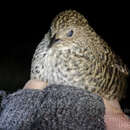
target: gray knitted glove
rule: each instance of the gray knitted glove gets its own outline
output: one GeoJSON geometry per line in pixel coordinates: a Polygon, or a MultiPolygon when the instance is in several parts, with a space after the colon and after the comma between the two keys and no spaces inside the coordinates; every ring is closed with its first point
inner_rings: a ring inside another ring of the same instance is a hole
{"type": "Polygon", "coordinates": [[[104,109],[105,111],[104,105],[102,99],[98,96],[78,88],[67,86],[54,85],[46,87],[44,90],[36,90],[26,89],[20,90],[14,93],[7,96],[7,98],[3,99],[2,104],[1,103],[2,110],[0,114],[0,130],[103,130],[105,129],[104,120],[104,109]]]}
{"type": "MultiPolygon", "coordinates": [[[[6,96],[6,92],[4,91],[0,91],[0,103],[1,105],[2,98],[3,100],[6,96]]],[[[2,109],[0,104],[0,112],[1,114],[2,109]]]]}

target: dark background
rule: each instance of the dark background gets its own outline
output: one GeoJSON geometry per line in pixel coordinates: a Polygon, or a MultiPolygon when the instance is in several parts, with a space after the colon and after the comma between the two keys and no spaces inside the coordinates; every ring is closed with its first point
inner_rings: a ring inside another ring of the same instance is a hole
{"type": "MultiPolygon", "coordinates": [[[[80,12],[86,16],[90,24],[96,31],[99,34],[106,40],[113,49],[124,61],[130,69],[129,44],[130,30],[129,21],[129,12],[128,3],[119,3],[119,1],[114,3],[113,2],[95,3],[94,1],[91,3],[84,3],[85,5],[81,7],[75,6],[71,6],[69,2],[66,1],[67,5],[70,5],[65,7],[65,3],[61,1],[62,6],[55,3],[50,2],[49,4],[43,3],[14,3],[10,2],[10,3],[1,4],[0,17],[0,88],[9,92],[13,92],[23,87],[25,83],[29,78],[30,72],[30,68],[32,56],[38,43],[40,42],[44,35],[48,30],[51,22],[57,13],[66,9],[75,9],[80,12]]],[[[130,113],[130,94],[129,84],[130,80],[128,78],[128,84],[127,95],[125,99],[121,103],[123,108],[126,113],[130,113]]]]}

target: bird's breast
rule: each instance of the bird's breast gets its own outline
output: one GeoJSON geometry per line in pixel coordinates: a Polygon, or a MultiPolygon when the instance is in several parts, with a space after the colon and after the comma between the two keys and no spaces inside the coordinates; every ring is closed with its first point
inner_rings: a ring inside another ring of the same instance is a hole
{"type": "Polygon", "coordinates": [[[82,57],[76,56],[75,52],[74,54],[70,49],[64,49],[66,50],[62,50],[56,51],[52,50],[47,54],[44,63],[45,69],[45,77],[47,77],[48,84],[55,84],[70,85],[78,87],[84,87],[85,78],[88,70],[88,64],[86,63],[86,59],[82,57]]]}

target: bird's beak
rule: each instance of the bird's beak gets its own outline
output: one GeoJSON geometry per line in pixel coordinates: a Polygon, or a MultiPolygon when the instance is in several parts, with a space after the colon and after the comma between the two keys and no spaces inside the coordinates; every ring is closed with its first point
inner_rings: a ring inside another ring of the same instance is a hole
{"type": "Polygon", "coordinates": [[[49,48],[55,43],[59,41],[61,39],[56,38],[56,33],[51,39],[50,41],[49,48]]]}

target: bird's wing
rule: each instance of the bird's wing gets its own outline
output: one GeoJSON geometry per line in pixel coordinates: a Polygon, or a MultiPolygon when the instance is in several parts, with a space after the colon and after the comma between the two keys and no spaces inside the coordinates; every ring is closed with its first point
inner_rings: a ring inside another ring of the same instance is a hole
{"type": "MultiPolygon", "coordinates": [[[[128,75],[129,73],[129,71],[126,65],[125,63],[124,65],[124,63],[120,57],[115,54],[113,50],[109,47],[107,43],[103,40],[103,46],[104,44],[103,49],[103,53],[104,51],[103,55],[105,55],[104,58],[106,55],[107,59],[106,57],[106,62],[110,67],[115,68],[119,71],[125,75],[128,75]]],[[[101,62],[103,61],[102,59],[101,62]]]]}
{"type": "Polygon", "coordinates": [[[127,67],[123,62],[119,56],[116,56],[114,60],[115,60],[115,63],[110,66],[117,68],[117,70],[123,73],[123,74],[128,75],[129,73],[129,71],[127,67]]]}

